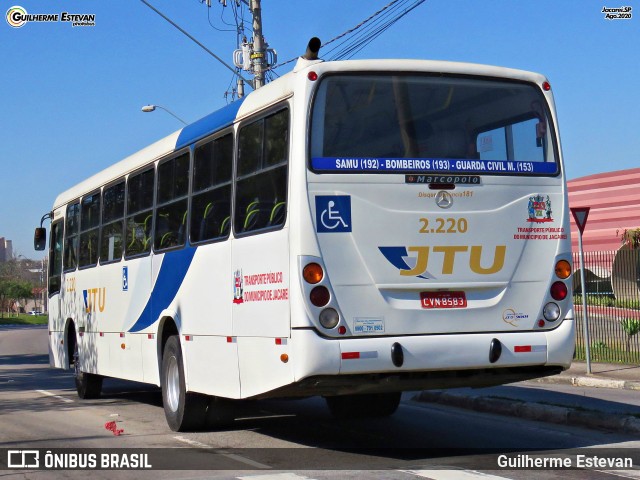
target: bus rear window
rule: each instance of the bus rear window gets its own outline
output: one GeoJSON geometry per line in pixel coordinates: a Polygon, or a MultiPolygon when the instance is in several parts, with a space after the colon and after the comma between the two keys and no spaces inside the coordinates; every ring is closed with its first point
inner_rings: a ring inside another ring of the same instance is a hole
{"type": "Polygon", "coordinates": [[[316,172],[389,173],[448,172],[482,174],[512,174],[555,175],[559,172],[552,124],[543,94],[536,85],[520,82],[470,77],[457,77],[377,74],[373,75],[333,75],[322,79],[314,99],[311,129],[311,169],[316,172]]]}

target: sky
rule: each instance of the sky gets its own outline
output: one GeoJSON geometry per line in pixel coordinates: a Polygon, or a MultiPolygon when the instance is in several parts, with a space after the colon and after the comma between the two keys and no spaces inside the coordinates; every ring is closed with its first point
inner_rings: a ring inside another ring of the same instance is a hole
{"type": "MultiPolygon", "coordinates": [[[[52,3],[39,0],[14,0],[5,3],[0,21],[0,43],[4,59],[0,77],[0,236],[13,241],[14,254],[38,260],[43,254],[33,250],[33,230],[61,192],[114,163],[182,127],[180,122],[165,112],[142,113],[142,105],[159,103],[190,123],[227,104],[224,94],[233,80],[233,73],[138,0],[60,0],[52,3]],[[5,14],[13,5],[23,7],[29,14],[68,13],[95,14],[95,26],[74,27],[69,23],[28,23],[20,28],[10,27],[5,14]]],[[[510,67],[538,72],[548,76],[555,98],[567,179],[603,172],[640,167],[640,0],[427,0],[352,58],[401,58],[461,61],[510,67]],[[632,6],[632,19],[606,20],[604,7],[632,6]]],[[[262,0],[263,33],[270,47],[276,50],[280,62],[303,54],[310,37],[317,36],[325,42],[345,32],[387,4],[391,0],[262,0]]],[[[237,44],[231,9],[214,0],[210,9],[199,0],[147,0],[229,64],[237,44]]],[[[276,70],[281,75],[293,68],[291,63],[276,70]]],[[[251,20],[245,9],[245,22],[249,28],[251,20]]]]}

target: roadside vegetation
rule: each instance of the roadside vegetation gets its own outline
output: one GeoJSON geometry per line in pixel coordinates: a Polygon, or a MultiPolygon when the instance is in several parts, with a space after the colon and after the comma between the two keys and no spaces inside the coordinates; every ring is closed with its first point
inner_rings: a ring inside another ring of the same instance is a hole
{"type": "Polygon", "coordinates": [[[48,322],[48,315],[42,315],[14,314],[5,314],[4,318],[0,318],[0,326],[5,325],[46,325],[48,322]]]}
{"type": "MultiPolygon", "coordinates": [[[[640,310],[640,299],[626,300],[622,299],[617,301],[613,296],[605,295],[590,295],[588,294],[586,298],[587,302],[587,305],[620,308],[625,308],[629,309],[640,310]]],[[[574,294],[574,305],[578,306],[582,306],[582,295],[578,294],[574,294]]]]}

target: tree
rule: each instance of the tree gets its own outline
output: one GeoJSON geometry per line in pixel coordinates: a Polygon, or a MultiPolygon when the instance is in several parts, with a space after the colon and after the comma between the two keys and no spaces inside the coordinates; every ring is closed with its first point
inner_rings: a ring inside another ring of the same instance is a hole
{"type": "Polygon", "coordinates": [[[635,249],[640,247],[640,228],[635,229],[624,229],[621,235],[620,233],[621,239],[621,243],[624,245],[629,245],[631,249],[635,249]]]}
{"type": "Polygon", "coordinates": [[[640,320],[636,319],[627,318],[621,321],[621,325],[623,329],[627,335],[626,350],[628,353],[630,350],[630,345],[632,337],[640,332],[640,320]]]}
{"type": "Polygon", "coordinates": [[[32,296],[33,286],[29,281],[17,280],[9,278],[0,278],[0,306],[1,310],[0,314],[0,318],[4,318],[4,312],[9,310],[12,304],[20,299],[24,300],[32,296]]]}

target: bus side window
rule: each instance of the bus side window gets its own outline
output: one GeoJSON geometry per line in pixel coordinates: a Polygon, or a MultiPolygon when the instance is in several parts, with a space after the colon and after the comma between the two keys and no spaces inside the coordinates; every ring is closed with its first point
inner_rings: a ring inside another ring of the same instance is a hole
{"type": "Polygon", "coordinates": [[[126,241],[125,254],[127,257],[149,253],[151,244],[153,211],[154,173],[154,168],[149,169],[131,176],[128,179],[127,202],[126,235],[126,241]]]}
{"type": "Polygon", "coordinates": [[[105,188],[103,191],[102,212],[102,225],[100,237],[100,259],[101,263],[106,263],[120,260],[123,253],[123,228],[124,212],[125,184],[124,179],[116,184],[105,188]]]}
{"type": "Polygon", "coordinates": [[[230,133],[196,147],[194,155],[193,188],[193,195],[191,209],[190,240],[194,243],[224,239],[228,237],[230,212],[232,166],[233,158],[233,137],[230,133]]]}
{"type": "Polygon", "coordinates": [[[80,205],[79,201],[69,205],[67,208],[65,223],[64,254],[64,272],[75,270],[78,264],[78,251],[80,220],[80,205]]]}
{"type": "Polygon", "coordinates": [[[163,162],[158,165],[158,176],[156,196],[157,203],[155,219],[154,250],[164,250],[184,245],[185,241],[184,235],[179,233],[184,230],[184,223],[186,223],[187,212],[190,160],[189,151],[163,162]]]}
{"type": "Polygon", "coordinates": [[[49,254],[49,270],[48,293],[53,294],[59,292],[61,287],[62,262],[63,258],[63,241],[64,223],[60,221],[52,223],[51,232],[49,254]]]}
{"type": "Polygon", "coordinates": [[[238,144],[238,165],[237,170],[234,223],[234,230],[240,234],[283,225],[286,215],[289,121],[289,111],[284,109],[240,128],[238,144]]]}
{"type": "Polygon", "coordinates": [[[101,199],[100,190],[91,194],[84,196],[81,203],[81,227],[79,257],[79,267],[96,266],[98,259],[98,242],[100,219],[100,201],[101,199]]]}

